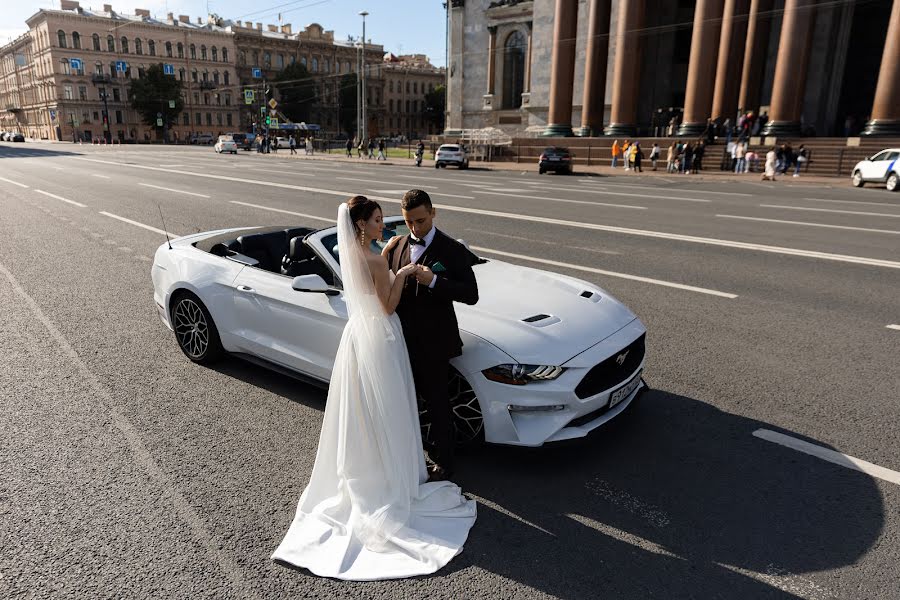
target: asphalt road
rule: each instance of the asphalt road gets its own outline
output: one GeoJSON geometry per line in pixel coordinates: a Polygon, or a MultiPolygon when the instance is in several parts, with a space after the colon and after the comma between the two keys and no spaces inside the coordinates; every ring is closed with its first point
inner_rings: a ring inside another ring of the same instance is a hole
{"type": "Polygon", "coordinates": [[[900,472],[900,195],[878,189],[804,185],[801,180],[710,182],[679,175],[663,178],[562,176],[333,162],[251,153],[219,157],[208,148],[126,147],[122,149],[46,144],[0,144],[0,474],[0,598],[291,598],[295,597],[414,598],[900,598],[900,484],[769,441],[761,430],[775,432],[900,472]],[[630,307],[649,328],[646,378],[653,389],[623,419],[581,441],[536,449],[489,447],[462,458],[455,480],[480,503],[478,519],[464,552],[434,577],[361,584],[320,579],[268,560],[287,527],[311,469],[324,405],[324,392],[234,359],[208,370],[189,363],[155,314],[149,270],[164,227],[176,235],[231,226],[273,224],[328,226],[340,202],[354,192],[376,197],[395,215],[404,189],[425,188],[438,204],[437,225],[488,257],[559,272],[598,283],[630,307]]]}

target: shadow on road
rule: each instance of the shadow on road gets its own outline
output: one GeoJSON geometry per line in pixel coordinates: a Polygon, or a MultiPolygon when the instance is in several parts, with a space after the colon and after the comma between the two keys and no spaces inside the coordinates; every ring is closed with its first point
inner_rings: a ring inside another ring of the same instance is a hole
{"type": "Polygon", "coordinates": [[[16,145],[12,143],[0,143],[0,159],[31,158],[68,156],[76,156],[82,153],[64,150],[59,150],[34,146],[20,143],[16,145]]]}

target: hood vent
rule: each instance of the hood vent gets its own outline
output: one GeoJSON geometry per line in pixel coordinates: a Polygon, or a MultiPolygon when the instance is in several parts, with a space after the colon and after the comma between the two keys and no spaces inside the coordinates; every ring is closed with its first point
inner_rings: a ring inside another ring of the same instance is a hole
{"type": "Polygon", "coordinates": [[[543,327],[557,323],[561,321],[560,318],[545,314],[538,314],[522,319],[523,322],[532,324],[537,327],[543,327]]]}
{"type": "Polygon", "coordinates": [[[600,295],[594,292],[585,290],[580,295],[580,296],[588,299],[595,303],[599,302],[601,298],[600,295]]]}
{"type": "Polygon", "coordinates": [[[540,321],[545,319],[550,318],[550,315],[543,314],[533,315],[533,316],[522,319],[523,322],[532,323],[540,321]]]}

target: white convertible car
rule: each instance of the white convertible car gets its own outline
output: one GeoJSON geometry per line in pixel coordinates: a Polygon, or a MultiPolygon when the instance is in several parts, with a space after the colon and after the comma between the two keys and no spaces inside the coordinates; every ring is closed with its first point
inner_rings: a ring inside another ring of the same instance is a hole
{"type": "MultiPolygon", "coordinates": [[[[601,288],[578,279],[483,258],[474,267],[480,298],[476,306],[456,305],[464,351],[453,360],[449,384],[459,444],[471,445],[483,442],[528,446],[581,437],[622,413],[644,390],[645,327],[633,313],[601,288]]],[[[327,384],[347,314],[341,287],[336,228],[254,227],[214,231],[183,237],[161,245],[155,255],[152,272],[155,299],[162,322],[173,331],[180,348],[193,362],[209,363],[227,352],[318,385],[327,384]]],[[[385,240],[409,232],[401,217],[386,218],[385,240]]],[[[423,429],[427,436],[427,414],[422,413],[423,429]]]]}

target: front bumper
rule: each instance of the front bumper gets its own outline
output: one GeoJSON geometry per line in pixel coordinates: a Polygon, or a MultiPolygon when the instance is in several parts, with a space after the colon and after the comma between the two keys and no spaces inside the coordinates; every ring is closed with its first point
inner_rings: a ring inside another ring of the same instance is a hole
{"type": "Polygon", "coordinates": [[[530,383],[524,386],[513,386],[488,380],[480,372],[468,378],[479,400],[484,418],[485,440],[491,443],[522,446],[539,446],[545,443],[582,437],[623,413],[634,400],[647,389],[641,375],[645,366],[645,359],[621,382],[597,394],[581,399],[576,396],[575,389],[593,367],[620,352],[645,334],[646,330],[640,320],[636,319],[615,333],[564,364],[566,371],[556,380],[530,383]],[[631,382],[636,376],[641,378],[636,388],[613,408],[609,408],[610,398],[619,389],[631,382]],[[509,405],[533,407],[562,406],[560,410],[546,411],[509,410],[509,405]]]}

